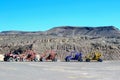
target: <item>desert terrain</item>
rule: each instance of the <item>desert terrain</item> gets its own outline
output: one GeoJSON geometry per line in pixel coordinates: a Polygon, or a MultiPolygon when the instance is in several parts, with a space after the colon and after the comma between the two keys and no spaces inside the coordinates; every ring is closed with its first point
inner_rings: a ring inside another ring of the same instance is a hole
{"type": "Polygon", "coordinates": [[[3,80],[120,80],[120,75],[119,77],[120,71],[120,61],[105,61],[101,63],[99,62],[89,62],[91,63],[83,62],[0,62],[0,79],[3,80]]]}
{"type": "Polygon", "coordinates": [[[48,50],[55,50],[58,55],[58,59],[62,61],[64,61],[65,56],[69,54],[71,51],[75,50],[79,52],[82,52],[83,56],[83,58],[92,51],[98,50],[102,55],[102,59],[107,60],[120,60],[120,30],[113,26],[109,26],[93,27],[81,27],[67,26],[64,26],[60,27],[56,27],[46,31],[31,32],[19,31],[4,31],[0,33],[0,54],[5,54],[10,52],[11,50],[15,52],[16,53],[21,53],[25,51],[26,49],[30,49],[34,50],[37,54],[41,54],[48,50]]]}

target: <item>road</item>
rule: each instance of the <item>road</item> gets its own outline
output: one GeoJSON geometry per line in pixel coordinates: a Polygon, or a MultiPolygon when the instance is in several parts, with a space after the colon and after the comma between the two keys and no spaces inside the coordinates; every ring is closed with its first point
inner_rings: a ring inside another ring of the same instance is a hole
{"type": "Polygon", "coordinates": [[[0,80],[120,80],[120,61],[105,61],[101,63],[99,62],[89,62],[91,63],[85,62],[0,62],[0,80]]]}

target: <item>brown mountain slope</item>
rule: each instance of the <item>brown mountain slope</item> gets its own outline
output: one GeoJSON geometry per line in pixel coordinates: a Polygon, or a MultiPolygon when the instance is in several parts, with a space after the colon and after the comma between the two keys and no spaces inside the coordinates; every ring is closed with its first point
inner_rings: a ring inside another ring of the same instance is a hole
{"type": "Polygon", "coordinates": [[[120,37],[120,30],[113,26],[108,26],[94,27],[81,27],[67,26],[62,26],[60,27],[56,27],[51,29],[47,31],[42,32],[42,31],[35,32],[33,31],[34,32],[20,31],[4,31],[0,33],[0,34],[4,35],[5,34],[11,34],[26,35],[41,35],[46,36],[46,35],[50,36],[48,35],[55,36],[66,36],[70,37],[77,36],[85,35],[89,36],[93,36],[108,37],[120,37]]]}
{"type": "Polygon", "coordinates": [[[68,26],[64,26],[62,27],[58,27],[48,30],[47,33],[49,35],[64,36],[78,36],[82,35],[95,36],[110,37],[116,37],[120,36],[120,30],[116,28],[113,26],[109,26],[95,27],[76,27],[68,26]]]}

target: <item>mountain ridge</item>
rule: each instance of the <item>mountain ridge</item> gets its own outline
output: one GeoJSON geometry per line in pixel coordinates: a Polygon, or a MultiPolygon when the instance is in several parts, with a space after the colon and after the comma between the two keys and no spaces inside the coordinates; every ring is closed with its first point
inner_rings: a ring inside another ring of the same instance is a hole
{"type": "Polygon", "coordinates": [[[60,27],[55,27],[45,31],[18,31],[14,30],[8,31],[4,31],[0,32],[0,34],[4,35],[7,34],[14,34],[12,35],[16,34],[20,35],[18,34],[23,35],[37,35],[35,34],[40,35],[42,35],[47,36],[45,35],[50,36],[48,35],[53,36],[67,36],[65,37],[70,36],[78,36],[82,35],[95,36],[110,37],[116,37],[120,36],[120,30],[114,26],[106,26],[92,27],[88,27],[82,26],[84,27],[74,26],[58,26],[60,27]]]}

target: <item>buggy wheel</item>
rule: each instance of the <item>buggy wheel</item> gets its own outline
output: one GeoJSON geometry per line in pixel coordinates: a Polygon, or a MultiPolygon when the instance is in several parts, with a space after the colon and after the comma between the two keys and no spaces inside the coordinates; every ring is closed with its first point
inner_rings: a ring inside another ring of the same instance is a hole
{"type": "Polygon", "coordinates": [[[42,62],[45,62],[47,60],[44,58],[40,58],[41,63],[42,62]]]}
{"type": "Polygon", "coordinates": [[[40,61],[35,57],[34,60],[36,62],[40,61]]]}
{"type": "Polygon", "coordinates": [[[83,59],[78,59],[79,62],[83,62],[83,59]]]}
{"type": "Polygon", "coordinates": [[[27,60],[24,58],[22,58],[22,62],[26,62],[27,60]]]}
{"type": "Polygon", "coordinates": [[[9,57],[7,61],[9,62],[13,62],[14,61],[13,57],[9,57]]]}
{"type": "Polygon", "coordinates": [[[4,61],[7,61],[7,58],[5,56],[4,61]]]}
{"type": "Polygon", "coordinates": [[[14,61],[19,62],[20,62],[20,59],[19,58],[15,58],[14,61]]]}
{"type": "Polygon", "coordinates": [[[98,62],[102,62],[103,60],[102,59],[98,59],[98,62]]]}
{"type": "Polygon", "coordinates": [[[86,62],[90,62],[90,59],[86,59],[86,62]]]}
{"type": "Polygon", "coordinates": [[[78,61],[83,62],[83,60],[81,56],[79,56],[78,61]]]}
{"type": "Polygon", "coordinates": [[[55,58],[51,61],[56,62],[57,62],[57,59],[55,58]]]}
{"type": "Polygon", "coordinates": [[[70,58],[68,58],[67,57],[66,62],[70,62],[70,58]]]}

